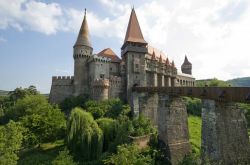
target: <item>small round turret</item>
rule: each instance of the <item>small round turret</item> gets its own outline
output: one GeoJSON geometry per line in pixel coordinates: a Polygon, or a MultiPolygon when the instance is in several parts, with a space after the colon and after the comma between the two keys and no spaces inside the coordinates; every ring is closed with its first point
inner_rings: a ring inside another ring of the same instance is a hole
{"type": "Polygon", "coordinates": [[[181,67],[182,73],[188,74],[192,75],[192,65],[188,60],[187,56],[185,56],[185,58],[184,62],[181,67]]]}
{"type": "Polygon", "coordinates": [[[95,79],[92,83],[92,99],[100,101],[103,100],[107,100],[109,97],[109,88],[110,84],[108,79],[95,79]]]}

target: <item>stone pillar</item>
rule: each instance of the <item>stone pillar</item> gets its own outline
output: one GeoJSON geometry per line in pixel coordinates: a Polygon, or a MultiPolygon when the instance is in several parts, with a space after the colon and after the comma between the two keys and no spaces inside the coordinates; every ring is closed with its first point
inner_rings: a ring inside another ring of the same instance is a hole
{"type": "Polygon", "coordinates": [[[244,164],[250,163],[249,143],[249,139],[247,131],[247,125],[245,117],[243,112],[236,103],[230,103],[218,102],[211,100],[203,100],[202,117],[202,137],[201,152],[202,160],[204,164],[208,161],[210,161],[209,163],[227,164],[231,165],[236,164],[244,164]]]}
{"type": "Polygon", "coordinates": [[[132,95],[130,103],[130,106],[134,116],[137,117],[139,116],[139,96],[137,95],[140,95],[136,92],[133,92],[132,95]]]}
{"type": "Polygon", "coordinates": [[[161,82],[162,80],[161,86],[164,87],[165,86],[165,82],[164,79],[165,81],[164,76],[163,74],[162,77],[161,82]]]}
{"type": "Polygon", "coordinates": [[[165,143],[168,150],[168,156],[171,161],[172,165],[179,164],[181,160],[182,161],[185,156],[191,152],[191,147],[189,142],[188,121],[187,111],[186,110],[186,106],[184,102],[181,98],[177,97],[173,98],[169,98],[169,96],[165,95],[161,95],[159,96],[158,117],[158,127],[159,139],[161,140],[165,143]]]}
{"type": "Polygon", "coordinates": [[[153,73],[153,86],[156,87],[158,86],[158,81],[157,83],[158,76],[157,78],[157,73],[153,73]]]}
{"type": "MultiPolygon", "coordinates": [[[[133,111],[138,111],[139,109],[139,114],[143,114],[144,116],[149,118],[156,127],[158,118],[157,120],[158,100],[158,94],[156,93],[142,93],[138,94],[138,107],[135,106],[135,110],[133,111]]],[[[134,100],[136,101],[136,97],[134,100]]]]}
{"type": "Polygon", "coordinates": [[[166,86],[169,87],[171,87],[171,78],[170,77],[166,77],[167,83],[166,81],[166,86]]]}
{"type": "Polygon", "coordinates": [[[175,77],[171,77],[171,86],[174,87],[175,85],[175,80],[176,78],[175,77]]]}

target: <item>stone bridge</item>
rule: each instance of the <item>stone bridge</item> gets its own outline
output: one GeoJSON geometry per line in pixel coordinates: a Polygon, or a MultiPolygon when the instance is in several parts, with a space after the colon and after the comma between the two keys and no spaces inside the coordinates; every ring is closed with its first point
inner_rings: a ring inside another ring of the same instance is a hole
{"type": "Polygon", "coordinates": [[[202,99],[202,120],[201,155],[202,163],[204,163],[208,160],[216,164],[234,165],[237,164],[250,164],[250,150],[249,139],[247,129],[247,124],[243,110],[239,108],[238,103],[250,103],[250,88],[244,87],[133,87],[132,91],[132,96],[130,102],[135,116],[142,114],[151,119],[152,122],[157,126],[160,140],[162,140],[166,145],[168,151],[168,155],[173,165],[176,164],[186,155],[191,152],[191,147],[189,141],[188,122],[188,118],[185,104],[181,97],[185,96],[202,99]]]}

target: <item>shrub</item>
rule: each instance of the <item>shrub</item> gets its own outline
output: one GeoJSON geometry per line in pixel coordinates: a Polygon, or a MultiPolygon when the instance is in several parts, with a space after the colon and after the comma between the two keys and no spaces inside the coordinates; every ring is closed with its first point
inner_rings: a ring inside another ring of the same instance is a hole
{"type": "Polygon", "coordinates": [[[73,157],[72,157],[67,149],[64,150],[59,152],[59,155],[52,161],[52,165],[76,165],[78,164],[74,162],[73,157]]]}
{"type": "Polygon", "coordinates": [[[23,137],[22,132],[23,134],[24,129],[20,124],[13,121],[10,121],[7,125],[3,126],[0,126],[0,164],[3,165],[13,165],[17,164],[18,157],[17,154],[20,149],[23,137]]]}
{"type": "Polygon", "coordinates": [[[133,130],[131,134],[133,136],[140,136],[145,135],[156,132],[156,130],[149,119],[142,115],[141,115],[137,118],[133,119],[132,123],[133,127],[133,130]]]}
{"type": "Polygon", "coordinates": [[[152,159],[149,155],[143,155],[139,149],[134,145],[130,145],[124,144],[125,145],[118,146],[118,148],[117,153],[112,155],[105,160],[104,159],[104,164],[109,165],[145,165],[149,164],[148,165],[152,164],[153,160],[152,159]]]}

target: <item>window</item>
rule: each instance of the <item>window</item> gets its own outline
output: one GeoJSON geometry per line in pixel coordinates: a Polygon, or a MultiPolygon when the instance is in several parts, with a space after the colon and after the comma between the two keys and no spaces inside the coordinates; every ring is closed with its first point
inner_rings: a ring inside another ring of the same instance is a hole
{"type": "Polygon", "coordinates": [[[110,71],[112,71],[112,67],[110,67],[110,71]]]}
{"type": "Polygon", "coordinates": [[[104,79],[104,74],[100,74],[100,78],[103,79],[104,79]]]}
{"type": "Polygon", "coordinates": [[[139,64],[138,64],[135,65],[137,70],[139,68],[139,64]]]}

